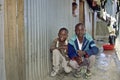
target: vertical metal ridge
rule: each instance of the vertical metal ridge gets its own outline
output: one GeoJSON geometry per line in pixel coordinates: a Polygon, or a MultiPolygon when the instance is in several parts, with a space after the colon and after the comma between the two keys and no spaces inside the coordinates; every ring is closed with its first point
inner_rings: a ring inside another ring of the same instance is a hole
{"type": "Polygon", "coordinates": [[[7,22],[4,22],[4,18],[6,18],[4,15],[6,11],[4,9],[6,8],[4,7],[5,3],[4,0],[0,0],[0,37],[1,35],[0,40],[0,79],[2,80],[6,80],[6,76],[5,65],[5,53],[4,55],[5,51],[5,47],[4,49],[5,45],[4,47],[5,43],[5,37],[4,39],[5,31],[4,33],[5,28],[4,30],[5,26],[4,28],[5,25],[3,25],[7,22]]]}

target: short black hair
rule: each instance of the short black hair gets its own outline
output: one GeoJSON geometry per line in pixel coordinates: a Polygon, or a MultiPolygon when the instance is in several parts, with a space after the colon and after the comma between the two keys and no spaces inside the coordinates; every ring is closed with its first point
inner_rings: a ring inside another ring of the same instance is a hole
{"type": "Polygon", "coordinates": [[[63,27],[64,28],[60,28],[59,33],[63,30],[65,30],[68,34],[68,29],[63,27]]]}
{"type": "Polygon", "coordinates": [[[77,4],[78,3],[74,2],[73,1],[72,6],[77,6],[77,4]]]}
{"type": "Polygon", "coordinates": [[[79,23],[75,25],[75,29],[79,26],[83,26],[85,28],[84,24],[83,23],[79,23]]]}

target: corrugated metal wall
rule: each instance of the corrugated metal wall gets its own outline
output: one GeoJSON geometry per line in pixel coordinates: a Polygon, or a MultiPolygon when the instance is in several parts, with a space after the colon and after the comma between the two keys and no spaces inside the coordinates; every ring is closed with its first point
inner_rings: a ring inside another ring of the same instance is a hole
{"type": "Polygon", "coordinates": [[[92,36],[92,8],[91,10],[86,0],[85,2],[85,7],[84,5],[85,15],[85,24],[87,32],[91,34],[92,36]]]}
{"type": "Polygon", "coordinates": [[[68,28],[69,32],[70,30],[69,36],[74,33],[74,27],[77,22],[78,24],[79,19],[79,15],[78,17],[73,17],[72,14],[72,0],[24,0],[24,11],[25,35],[25,48],[26,66],[26,80],[45,80],[45,77],[49,76],[49,74],[51,70],[51,55],[49,52],[49,47],[52,41],[57,35],[58,30],[59,28],[64,26],[68,28]]]}
{"type": "Polygon", "coordinates": [[[5,75],[5,61],[4,48],[4,0],[0,0],[0,80],[6,80],[5,75]]]}

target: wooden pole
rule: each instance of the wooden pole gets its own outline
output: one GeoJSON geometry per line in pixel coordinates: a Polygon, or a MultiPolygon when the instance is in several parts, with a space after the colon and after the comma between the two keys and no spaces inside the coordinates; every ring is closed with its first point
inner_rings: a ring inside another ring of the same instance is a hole
{"type": "Polygon", "coordinates": [[[24,50],[24,32],[23,27],[24,29],[23,20],[23,0],[4,0],[4,8],[5,14],[4,19],[5,17],[4,21],[5,19],[4,23],[5,21],[4,27],[5,25],[4,29],[5,35],[4,34],[5,46],[5,62],[6,76],[6,80],[25,80],[25,74],[24,70],[25,71],[24,50]]]}

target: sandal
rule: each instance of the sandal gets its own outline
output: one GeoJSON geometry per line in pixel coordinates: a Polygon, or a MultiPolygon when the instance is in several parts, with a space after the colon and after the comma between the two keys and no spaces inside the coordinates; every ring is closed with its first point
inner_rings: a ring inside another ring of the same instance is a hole
{"type": "Polygon", "coordinates": [[[90,76],[93,74],[91,72],[88,68],[85,74],[85,75],[89,77],[90,76]]]}
{"type": "Polygon", "coordinates": [[[74,75],[76,78],[82,77],[81,76],[81,68],[80,70],[75,72],[74,75]]]}
{"type": "Polygon", "coordinates": [[[80,78],[82,76],[79,74],[75,73],[74,75],[76,78],[80,78]]]}
{"type": "Polygon", "coordinates": [[[93,74],[90,72],[89,73],[87,72],[84,74],[89,77],[93,74]]]}
{"type": "Polygon", "coordinates": [[[87,69],[87,72],[85,74],[85,79],[91,78],[89,77],[93,74],[90,72],[91,71],[87,69]]]}

